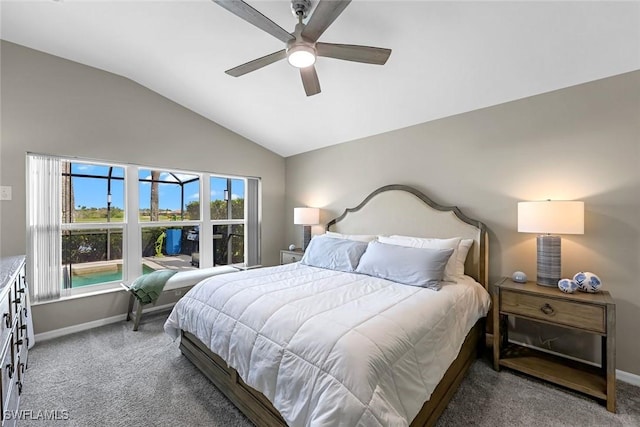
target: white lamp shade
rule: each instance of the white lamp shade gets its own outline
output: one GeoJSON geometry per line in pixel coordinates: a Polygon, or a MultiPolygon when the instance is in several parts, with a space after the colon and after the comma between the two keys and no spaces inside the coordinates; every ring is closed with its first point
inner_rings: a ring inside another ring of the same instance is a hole
{"type": "Polygon", "coordinates": [[[532,233],[563,234],[584,234],[584,202],[578,201],[549,201],[518,202],[518,231],[532,233]]]}
{"type": "Polygon", "coordinates": [[[294,209],[294,224],[301,225],[315,225],[319,224],[319,208],[299,207],[294,209]]]}

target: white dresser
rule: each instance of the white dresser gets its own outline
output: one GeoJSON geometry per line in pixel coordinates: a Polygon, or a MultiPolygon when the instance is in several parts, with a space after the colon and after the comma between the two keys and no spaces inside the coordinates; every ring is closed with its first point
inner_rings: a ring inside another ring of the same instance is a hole
{"type": "Polygon", "coordinates": [[[27,367],[27,359],[28,347],[33,345],[34,340],[27,285],[25,275],[25,256],[14,256],[0,259],[0,359],[2,363],[0,373],[0,402],[2,410],[2,426],[14,426],[17,420],[20,396],[23,388],[25,371],[27,367]]]}

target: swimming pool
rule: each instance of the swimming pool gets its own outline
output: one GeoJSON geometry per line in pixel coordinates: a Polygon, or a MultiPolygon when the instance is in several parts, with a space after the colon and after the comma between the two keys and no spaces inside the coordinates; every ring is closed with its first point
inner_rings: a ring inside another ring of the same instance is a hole
{"type": "MultiPolygon", "coordinates": [[[[73,288],[96,284],[122,280],[122,273],[121,268],[116,270],[100,271],[87,274],[73,274],[71,278],[72,289],[73,288]]],[[[155,270],[143,263],[143,274],[147,274],[155,270]]]]}

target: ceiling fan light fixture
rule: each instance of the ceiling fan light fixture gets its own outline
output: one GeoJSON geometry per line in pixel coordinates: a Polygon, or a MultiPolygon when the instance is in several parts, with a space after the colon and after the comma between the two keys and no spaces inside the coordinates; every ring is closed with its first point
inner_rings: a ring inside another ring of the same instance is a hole
{"type": "Polygon", "coordinates": [[[316,60],[316,52],[314,48],[310,46],[302,45],[298,45],[290,48],[287,52],[287,59],[289,63],[293,66],[297,68],[305,68],[310,66],[314,64],[316,60]]]}

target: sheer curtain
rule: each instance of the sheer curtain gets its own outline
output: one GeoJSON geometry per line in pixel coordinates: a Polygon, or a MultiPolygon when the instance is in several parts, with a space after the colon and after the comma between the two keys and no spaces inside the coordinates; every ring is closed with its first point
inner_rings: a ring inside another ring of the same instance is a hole
{"type": "Polygon", "coordinates": [[[27,154],[27,212],[28,218],[27,229],[27,257],[30,291],[33,302],[60,298],[61,288],[61,160],[57,158],[34,154],[27,154]]]}

